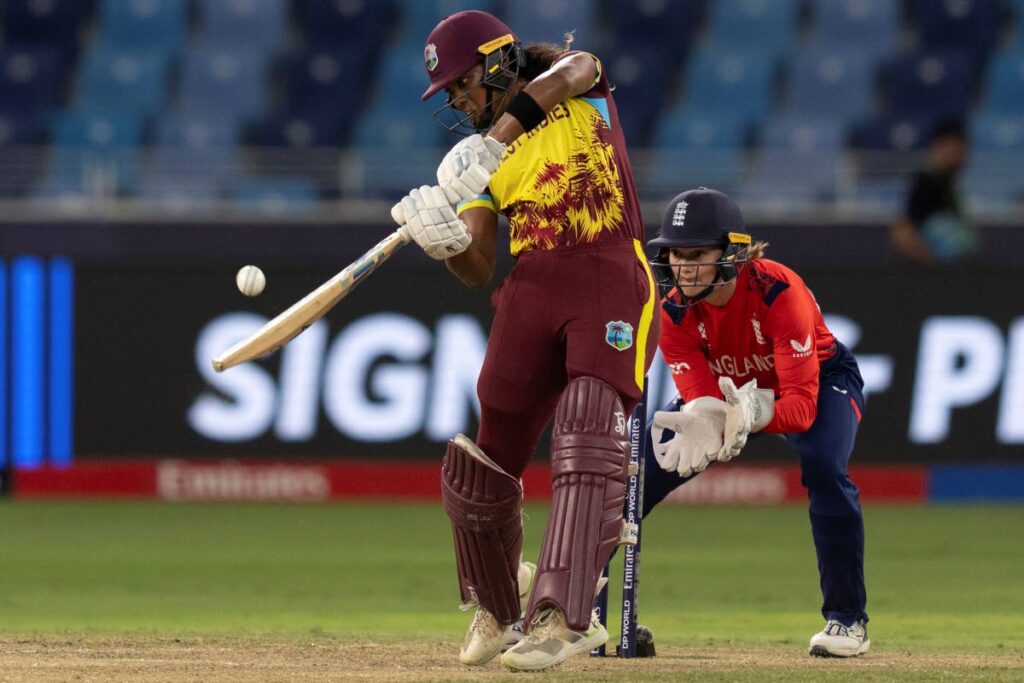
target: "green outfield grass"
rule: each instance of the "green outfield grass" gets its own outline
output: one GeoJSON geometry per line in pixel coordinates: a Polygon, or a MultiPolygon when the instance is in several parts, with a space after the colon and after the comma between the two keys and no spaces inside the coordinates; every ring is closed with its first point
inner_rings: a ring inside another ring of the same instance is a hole
{"type": "MultiPolygon", "coordinates": [[[[5,634],[36,634],[224,636],[239,634],[283,638],[321,634],[359,638],[460,640],[468,617],[458,611],[448,520],[438,505],[353,504],[317,506],[6,502],[0,505],[1,628],[5,634]]],[[[655,630],[658,646],[802,649],[821,623],[815,559],[805,509],[783,508],[664,508],[645,521],[639,609],[641,621],[655,630]]],[[[866,507],[868,596],[874,652],[1024,654],[1024,507],[870,507],[866,507]]],[[[544,507],[528,507],[526,557],[536,559],[545,521],[544,507]]]]}

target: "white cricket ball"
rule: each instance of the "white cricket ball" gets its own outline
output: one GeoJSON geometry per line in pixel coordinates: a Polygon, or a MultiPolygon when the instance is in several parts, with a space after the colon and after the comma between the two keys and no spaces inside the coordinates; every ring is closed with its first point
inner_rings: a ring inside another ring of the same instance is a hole
{"type": "Polygon", "coordinates": [[[239,290],[245,295],[251,297],[258,296],[264,289],[266,283],[266,279],[264,273],[259,267],[252,265],[246,265],[239,270],[236,276],[236,283],[239,290]]]}

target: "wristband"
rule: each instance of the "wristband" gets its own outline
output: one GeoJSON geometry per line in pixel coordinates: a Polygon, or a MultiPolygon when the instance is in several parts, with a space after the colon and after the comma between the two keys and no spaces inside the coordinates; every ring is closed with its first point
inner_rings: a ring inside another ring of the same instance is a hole
{"type": "Polygon", "coordinates": [[[511,102],[508,108],[507,113],[516,118],[526,133],[544,121],[546,114],[534,98],[524,91],[520,91],[511,102]]]}

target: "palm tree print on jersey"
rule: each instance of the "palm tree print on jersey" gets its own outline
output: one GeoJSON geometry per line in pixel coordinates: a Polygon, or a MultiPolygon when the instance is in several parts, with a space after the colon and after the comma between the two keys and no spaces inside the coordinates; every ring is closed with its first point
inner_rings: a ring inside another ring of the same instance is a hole
{"type": "Polygon", "coordinates": [[[545,162],[537,176],[533,188],[533,199],[516,203],[509,215],[512,255],[529,250],[548,250],[558,246],[592,242],[602,233],[619,231],[623,224],[624,197],[611,139],[611,132],[601,113],[586,105],[588,119],[584,125],[573,127],[573,138],[567,163],[545,162]]]}

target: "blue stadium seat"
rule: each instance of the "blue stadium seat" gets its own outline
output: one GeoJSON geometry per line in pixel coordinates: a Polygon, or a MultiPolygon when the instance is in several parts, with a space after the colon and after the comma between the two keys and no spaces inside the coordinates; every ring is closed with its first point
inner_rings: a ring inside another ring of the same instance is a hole
{"type": "Polygon", "coordinates": [[[763,52],[775,57],[794,39],[800,10],[800,0],[716,0],[709,4],[709,22],[708,26],[709,42],[722,51],[739,48],[745,50],[763,52]]]}
{"type": "Polygon", "coordinates": [[[835,200],[845,138],[845,129],[837,120],[810,121],[793,118],[779,118],[770,121],[762,128],[760,149],[743,187],[742,196],[759,203],[801,201],[810,203],[835,200]]]}
{"type": "Polygon", "coordinates": [[[815,42],[835,48],[842,46],[875,53],[886,50],[897,43],[900,19],[900,4],[891,0],[813,0],[809,5],[811,12],[811,33],[815,42]]]}
{"type": "Polygon", "coordinates": [[[140,194],[144,197],[156,200],[177,212],[184,211],[186,207],[181,206],[183,199],[212,200],[224,183],[237,177],[243,167],[239,154],[239,126],[237,121],[223,117],[210,119],[180,116],[169,116],[156,125],[154,145],[150,148],[140,194]]]}
{"type": "Polygon", "coordinates": [[[1014,150],[980,150],[973,152],[963,173],[961,185],[970,207],[992,212],[998,210],[1011,211],[1017,209],[1024,200],[1024,177],[1020,173],[1020,149],[1014,150]]]}
{"type": "Polygon", "coordinates": [[[651,196],[671,196],[688,187],[707,186],[730,192],[737,188],[742,174],[748,125],[746,118],[725,114],[702,116],[677,110],[662,117],[656,126],[647,160],[645,175],[638,179],[638,184],[651,196]]]}
{"type": "Polygon", "coordinates": [[[79,75],[75,106],[101,113],[121,113],[132,115],[153,113],[161,108],[166,98],[168,61],[165,54],[157,52],[131,51],[103,48],[87,55],[79,75]]]}
{"type": "Polygon", "coordinates": [[[398,13],[393,0],[381,0],[354,2],[341,2],[333,0],[310,0],[298,4],[299,20],[308,44],[314,47],[334,47],[344,45],[359,44],[369,48],[373,45],[381,43],[397,20],[398,13]]]}
{"type": "Polygon", "coordinates": [[[790,67],[785,107],[788,112],[808,118],[835,118],[847,122],[866,115],[872,103],[874,78],[872,61],[857,50],[835,50],[820,48],[795,53],[790,67]]]}
{"type": "Polygon", "coordinates": [[[6,100],[0,100],[4,103],[0,107],[0,149],[20,145],[38,145],[45,141],[47,133],[47,122],[45,117],[40,115],[38,111],[26,110],[14,107],[6,100]]]}
{"type": "Polygon", "coordinates": [[[51,125],[51,134],[55,145],[69,147],[85,147],[98,150],[138,146],[142,138],[143,126],[140,118],[126,115],[108,115],[71,111],[56,115],[51,125]]]}
{"type": "Polygon", "coordinates": [[[446,147],[454,143],[430,114],[431,109],[419,103],[415,106],[398,107],[382,100],[362,114],[352,133],[352,167],[346,170],[349,185],[360,188],[369,195],[383,197],[399,197],[411,188],[426,184],[434,184],[436,169],[446,147]]]}
{"type": "Polygon", "coordinates": [[[703,113],[725,113],[754,119],[763,117],[769,109],[775,77],[775,62],[761,53],[732,50],[721,52],[705,48],[698,52],[691,61],[688,74],[687,107],[690,111],[703,113]]]}
{"type": "Polygon", "coordinates": [[[177,52],[183,43],[186,25],[186,0],[104,0],[100,8],[100,39],[108,45],[116,47],[177,52]]]}
{"type": "Polygon", "coordinates": [[[58,105],[62,92],[66,74],[64,58],[59,50],[51,47],[9,47],[0,51],[0,102],[7,108],[29,111],[52,108],[58,105]]]}
{"type": "Polygon", "coordinates": [[[658,47],[668,56],[678,58],[686,52],[701,18],[702,7],[700,3],[668,0],[605,0],[600,11],[606,22],[615,42],[641,42],[658,47]]]}
{"type": "Polygon", "coordinates": [[[576,30],[576,48],[593,50],[598,38],[594,21],[595,6],[591,0],[517,0],[507,4],[505,13],[499,15],[525,44],[540,42],[562,44],[565,32],[576,30]]]}
{"type": "MultiPolygon", "coordinates": [[[[199,9],[199,33],[203,42],[220,47],[245,47],[271,53],[283,44],[288,26],[288,3],[284,0],[202,0],[199,9]]],[[[310,3],[335,6],[339,3],[310,3]]]]}
{"type": "Polygon", "coordinates": [[[1024,49],[1014,52],[999,54],[992,60],[987,73],[984,106],[988,111],[1020,114],[1024,109],[1024,49]]]}
{"type": "Polygon", "coordinates": [[[3,32],[5,45],[45,45],[65,51],[73,51],[77,45],[79,29],[89,4],[80,0],[50,0],[43,2],[36,0],[7,0],[4,4],[3,32]]]}
{"type": "Polygon", "coordinates": [[[207,45],[191,49],[186,53],[183,64],[178,108],[189,115],[220,116],[234,119],[255,116],[262,113],[266,105],[265,82],[266,53],[258,49],[240,47],[207,45]]]}
{"type": "MultiPolygon", "coordinates": [[[[394,0],[395,13],[391,16],[397,19],[396,23],[397,27],[396,44],[400,46],[408,46],[422,49],[430,32],[438,22],[448,16],[464,10],[479,10],[489,12],[507,20],[507,16],[498,10],[502,8],[502,3],[498,0],[482,0],[475,2],[471,0],[394,0]]],[[[516,27],[512,26],[515,32],[516,27]]]]}
{"type": "Polygon", "coordinates": [[[280,111],[270,114],[254,123],[251,128],[252,143],[263,146],[303,148],[310,147],[338,147],[345,141],[356,112],[354,108],[344,111],[315,109],[308,111],[280,111]]]}
{"type": "Polygon", "coordinates": [[[981,150],[1011,150],[1024,151],[1024,116],[1019,112],[1015,114],[999,113],[980,114],[973,117],[970,122],[969,138],[974,149],[981,150]]]}
{"type": "MultiPolygon", "coordinates": [[[[324,111],[347,112],[364,107],[368,98],[368,80],[374,55],[358,45],[343,45],[335,48],[316,47],[289,55],[284,62],[284,70],[286,77],[287,110],[295,112],[324,111]]],[[[411,57],[406,70],[418,69],[426,73],[422,66],[422,57],[411,57]]],[[[417,81],[416,87],[423,88],[422,81],[417,81]]]]}
{"type": "Polygon", "coordinates": [[[994,0],[911,0],[910,11],[918,27],[920,36],[920,49],[927,51],[941,51],[952,50],[967,51],[978,65],[994,46],[997,38],[999,4],[994,0]]]}
{"type": "Polygon", "coordinates": [[[666,83],[672,79],[677,69],[676,62],[668,51],[664,50],[662,45],[638,41],[635,42],[618,42],[610,49],[602,53],[602,64],[608,78],[615,88],[614,97],[621,123],[628,142],[632,145],[647,143],[653,124],[661,109],[667,92],[666,83]]]}
{"type": "Polygon", "coordinates": [[[46,118],[37,112],[14,109],[7,110],[0,103],[0,157],[4,164],[4,173],[0,175],[0,197],[23,197],[36,183],[42,170],[38,153],[35,149],[23,147],[41,145],[46,141],[47,125],[46,118]]]}
{"type": "Polygon", "coordinates": [[[291,214],[313,210],[318,197],[316,187],[311,181],[301,178],[251,178],[237,181],[229,191],[230,197],[241,206],[271,214],[291,214]]]}
{"type": "Polygon", "coordinates": [[[936,121],[933,117],[920,114],[916,116],[896,117],[886,115],[870,118],[857,124],[854,129],[852,140],[853,147],[871,150],[882,150],[909,151],[922,149],[927,145],[930,131],[936,121]]]}
{"type": "Polygon", "coordinates": [[[158,146],[198,149],[234,147],[238,144],[240,135],[238,122],[229,118],[218,116],[210,118],[195,116],[169,115],[162,118],[155,126],[154,143],[158,146]]]}
{"type": "Polygon", "coordinates": [[[966,113],[972,89],[971,68],[967,59],[960,53],[925,53],[901,56],[882,68],[882,82],[891,113],[897,116],[911,116],[926,112],[931,116],[940,118],[961,117],[966,113]]]}
{"type": "Polygon", "coordinates": [[[141,141],[143,128],[141,118],[122,115],[101,115],[77,112],[68,112],[57,115],[52,123],[51,134],[55,147],[50,173],[39,193],[45,196],[64,193],[111,194],[123,194],[131,191],[136,181],[139,158],[138,146],[141,141]]]}

